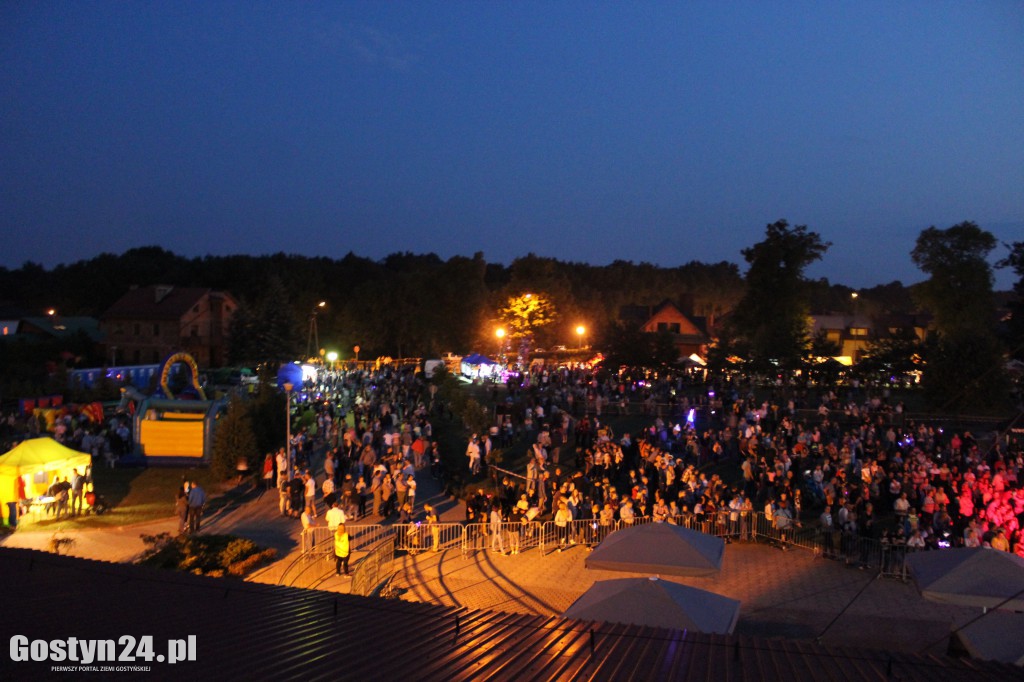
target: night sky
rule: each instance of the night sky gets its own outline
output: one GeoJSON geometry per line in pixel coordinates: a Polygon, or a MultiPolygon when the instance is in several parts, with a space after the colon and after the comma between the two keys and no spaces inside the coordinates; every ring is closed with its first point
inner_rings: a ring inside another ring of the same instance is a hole
{"type": "MultiPolygon", "coordinates": [[[[619,258],[673,266],[693,260],[742,262],[741,249],[763,239],[765,225],[781,218],[817,231],[834,246],[807,274],[856,287],[924,279],[908,257],[919,231],[972,219],[1004,241],[1024,239],[1024,4],[1018,1],[552,2],[19,2],[0,2],[0,231],[5,239],[0,265],[16,268],[29,259],[48,267],[143,245],[160,245],[181,255],[296,253],[340,258],[350,251],[375,259],[396,251],[473,255],[504,263],[528,253],[602,265],[619,258]]],[[[996,286],[1009,289],[1013,274],[1002,272],[996,286]]]]}

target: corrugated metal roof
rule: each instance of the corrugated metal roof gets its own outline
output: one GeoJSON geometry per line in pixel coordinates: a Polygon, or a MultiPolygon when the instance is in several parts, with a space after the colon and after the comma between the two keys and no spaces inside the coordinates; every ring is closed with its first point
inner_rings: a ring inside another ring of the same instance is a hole
{"type": "MultiPolygon", "coordinates": [[[[0,549],[4,643],[15,633],[34,639],[117,639],[124,635],[153,635],[156,654],[164,650],[166,640],[197,636],[197,662],[173,665],[153,661],[149,679],[221,676],[227,679],[499,680],[705,680],[710,681],[843,680],[1005,680],[1021,674],[1019,667],[944,658],[847,650],[806,641],[711,635],[637,626],[574,621],[560,618],[479,611],[272,586],[65,557],[28,550],[0,549]]],[[[12,663],[6,654],[0,657],[3,680],[57,676],[48,663],[12,663]]]]}

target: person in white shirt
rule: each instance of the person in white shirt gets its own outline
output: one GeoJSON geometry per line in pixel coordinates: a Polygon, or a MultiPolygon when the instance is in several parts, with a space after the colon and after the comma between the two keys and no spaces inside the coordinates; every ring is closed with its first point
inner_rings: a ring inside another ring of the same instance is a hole
{"type": "Polygon", "coordinates": [[[332,533],[337,529],[340,524],[346,523],[347,519],[344,511],[340,508],[337,500],[335,500],[331,508],[327,512],[325,516],[325,520],[332,533]]]}
{"type": "Polygon", "coordinates": [[[477,435],[475,433],[468,443],[466,454],[469,460],[468,464],[470,471],[473,475],[478,475],[480,468],[480,458],[481,456],[480,447],[477,435]]]}
{"type": "Polygon", "coordinates": [[[309,511],[313,519],[317,517],[317,513],[315,499],[317,487],[315,479],[309,472],[306,472],[303,477],[304,481],[305,495],[305,506],[309,511]]]}

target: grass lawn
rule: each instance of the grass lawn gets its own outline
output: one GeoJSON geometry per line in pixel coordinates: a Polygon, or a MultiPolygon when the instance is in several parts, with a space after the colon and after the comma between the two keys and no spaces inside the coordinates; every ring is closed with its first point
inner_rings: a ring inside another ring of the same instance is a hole
{"type": "Polygon", "coordinates": [[[196,480],[206,489],[208,498],[222,491],[223,486],[214,481],[208,468],[156,467],[123,467],[114,469],[98,468],[94,471],[94,489],[98,495],[105,496],[110,509],[102,515],[91,514],[57,520],[41,515],[37,522],[31,514],[22,518],[20,527],[29,530],[59,529],[63,531],[69,530],[120,526],[157,520],[173,516],[175,493],[185,477],[196,480]]]}

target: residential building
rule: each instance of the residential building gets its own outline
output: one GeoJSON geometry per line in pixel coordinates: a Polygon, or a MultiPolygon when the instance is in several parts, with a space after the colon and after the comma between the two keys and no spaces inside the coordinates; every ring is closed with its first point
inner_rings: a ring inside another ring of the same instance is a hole
{"type": "Polygon", "coordinates": [[[620,311],[619,319],[628,324],[636,324],[641,331],[649,333],[666,332],[670,334],[681,358],[687,358],[694,354],[706,360],[709,341],[706,319],[686,314],[673,302],[666,300],[655,306],[640,306],[636,305],[624,306],[620,311]]]}
{"type": "Polygon", "coordinates": [[[193,356],[199,366],[205,368],[223,366],[226,362],[226,343],[230,320],[239,305],[231,294],[210,289],[158,285],[131,289],[101,316],[100,327],[105,336],[106,355],[111,365],[159,363],[172,353],[184,351],[193,356]]]}

